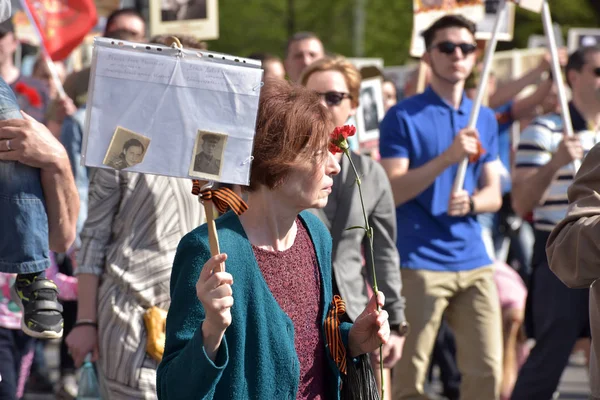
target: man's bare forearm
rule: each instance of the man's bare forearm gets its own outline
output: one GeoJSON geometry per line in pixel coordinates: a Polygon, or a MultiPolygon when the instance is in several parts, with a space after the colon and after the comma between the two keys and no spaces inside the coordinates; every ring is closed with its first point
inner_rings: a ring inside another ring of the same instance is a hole
{"type": "Polygon", "coordinates": [[[500,189],[497,185],[492,186],[488,186],[481,189],[474,195],[473,194],[472,198],[474,206],[474,213],[482,213],[495,212],[499,210],[502,205],[502,199],[500,189]]]}
{"type": "Polygon", "coordinates": [[[522,216],[528,213],[538,206],[557,172],[562,167],[552,160],[542,167],[538,168],[536,172],[522,179],[513,181],[512,196],[512,204],[516,213],[522,216]]]}
{"type": "Polygon", "coordinates": [[[499,85],[495,92],[489,97],[489,107],[494,108],[500,107],[516,97],[525,87],[538,82],[543,72],[540,68],[535,68],[519,78],[499,85]]]}
{"type": "Polygon", "coordinates": [[[75,239],[76,233],[76,223],[80,206],[78,194],[68,157],[65,152],[64,157],[59,157],[52,167],[41,169],[41,181],[45,197],[48,219],[50,249],[57,252],[64,252],[68,249],[75,239]]]}
{"type": "Polygon", "coordinates": [[[78,281],[78,297],[77,320],[88,320],[97,321],[97,295],[99,280],[99,276],[93,274],[83,273],[77,275],[78,281]]]}
{"type": "Polygon", "coordinates": [[[553,84],[551,80],[546,80],[539,85],[535,92],[528,96],[524,98],[517,100],[514,104],[512,108],[512,116],[514,120],[519,120],[526,117],[532,116],[537,107],[541,105],[550,91],[553,84]]]}
{"type": "Polygon", "coordinates": [[[429,187],[442,172],[451,165],[444,153],[420,167],[414,169],[410,169],[403,174],[396,174],[388,172],[394,198],[395,205],[399,206],[413,199],[429,187]]]}

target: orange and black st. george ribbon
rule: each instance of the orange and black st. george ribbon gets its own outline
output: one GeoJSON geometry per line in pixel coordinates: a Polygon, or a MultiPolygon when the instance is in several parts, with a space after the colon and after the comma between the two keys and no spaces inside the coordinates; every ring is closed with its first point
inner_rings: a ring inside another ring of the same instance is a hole
{"type": "Polygon", "coordinates": [[[326,341],[331,354],[331,356],[342,374],[346,374],[347,369],[346,360],[346,348],[342,340],[340,329],[339,330],[340,321],[339,317],[346,313],[345,304],[339,295],[335,295],[333,299],[331,308],[328,313],[325,321],[326,341]]]}
{"type": "Polygon", "coordinates": [[[228,188],[222,187],[214,190],[210,189],[201,190],[200,180],[192,180],[193,185],[192,190],[192,194],[199,195],[202,200],[210,200],[221,214],[226,212],[229,207],[238,215],[240,215],[248,209],[247,204],[234,192],[228,188]]]}

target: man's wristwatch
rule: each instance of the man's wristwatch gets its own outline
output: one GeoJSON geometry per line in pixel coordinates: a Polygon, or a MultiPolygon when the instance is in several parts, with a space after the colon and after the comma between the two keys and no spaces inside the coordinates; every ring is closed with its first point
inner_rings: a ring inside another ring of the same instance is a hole
{"type": "Polygon", "coordinates": [[[472,197],[469,197],[469,212],[470,214],[474,214],[475,211],[475,207],[474,202],[472,197]]]}
{"type": "Polygon", "coordinates": [[[410,330],[410,324],[406,321],[404,321],[399,324],[395,324],[391,325],[390,326],[391,331],[395,331],[400,337],[404,337],[407,336],[410,330]]]}

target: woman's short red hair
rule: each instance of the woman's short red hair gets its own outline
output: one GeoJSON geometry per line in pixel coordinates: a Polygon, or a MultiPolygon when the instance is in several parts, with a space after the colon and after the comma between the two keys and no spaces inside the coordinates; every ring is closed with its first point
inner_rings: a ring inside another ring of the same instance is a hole
{"type": "Polygon", "coordinates": [[[267,80],[261,91],[254,142],[253,159],[251,170],[250,184],[247,190],[252,192],[262,185],[273,190],[283,183],[292,166],[300,161],[321,161],[314,158],[321,157],[327,154],[328,138],[334,127],[330,112],[320,102],[319,95],[299,85],[279,80],[267,80]]]}

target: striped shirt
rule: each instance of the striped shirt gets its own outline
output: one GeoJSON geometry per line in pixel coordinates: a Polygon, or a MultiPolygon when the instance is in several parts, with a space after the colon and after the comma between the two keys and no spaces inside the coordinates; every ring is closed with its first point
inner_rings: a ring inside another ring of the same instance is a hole
{"type": "Polygon", "coordinates": [[[145,310],[154,305],[167,310],[170,304],[169,285],[171,270],[177,246],[183,236],[204,222],[204,213],[197,197],[191,194],[192,180],[103,169],[93,169],[90,177],[88,217],[81,233],[82,245],[78,255],[77,273],[93,274],[101,277],[97,297],[98,339],[100,354],[98,373],[107,398],[113,400],[156,399],[156,372],[157,364],[146,352],[146,332],[143,317],[145,310]]]}
{"type": "MultiPolygon", "coordinates": [[[[547,164],[552,158],[564,137],[564,128],[561,116],[557,114],[550,114],[536,119],[525,129],[521,135],[516,155],[515,168],[538,168],[547,164]]],[[[538,230],[549,232],[565,217],[568,206],[568,200],[567,191],[573,180],[574,176],[573,163],[561,167],[549,187],[541,205],[533,210],[534,228],[538,230]]],[[[575,134],[580,138],[585,156],[594,145],[600,141],[600,131],[587,130],[587,124],[579,112],[570,104],[571,117],[575,134]]]]}

